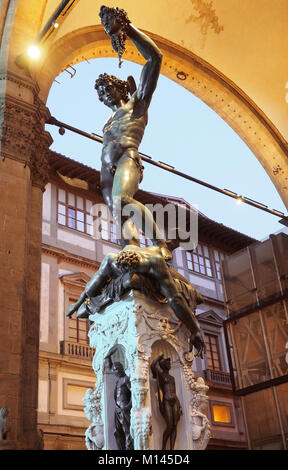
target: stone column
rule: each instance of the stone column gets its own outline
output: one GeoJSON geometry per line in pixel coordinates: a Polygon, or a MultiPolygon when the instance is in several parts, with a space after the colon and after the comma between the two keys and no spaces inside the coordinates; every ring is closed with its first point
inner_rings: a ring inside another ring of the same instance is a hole
{"type": "Polygon", "coordinates": [[[11,73],[2,73],[0,77],[0,195],[0,249],[1,259],[0,282],[0,378],[0,408],[5,406],[9,407],[7,439],[0,441],[0,448],[19,449],[32,449],[37,447],[38,357],[39,341],[41,251],[42,213],[42,195],[48,179],[48,149],[52,142],[51,135],[44,130],[45,116],[48,111],[38,98],[38,86],[29,78],[11,73]]]}
{"type": "Polygon", "coordinates": [[[165,428],[165,423],[159,411],[155,385],[150,368],[152,360],[161,353],[172,358],[171,374],[175,378],[177,393],[183,412],[178,425],[175,449],[192,450],[206,449],[210,435],[210,425],[206,416],[203,412],[207,403],[206,393],[208,389],[202,378],[195,380],[192,370],[193,353],[188,353],[188,330],[177,318],[169,306],[150,299],[139,291],[131,290],[123,296],[121,300],[110,305],[98,314],[90,315],[89,319],[93,322],[89,332],[90,346],[96,349],[92,364],[97,378],[95,389],[88,389],[83,400],[86,404],[85,411],[88,419],[93,421],[86,432],[86,444],[89,450],[109,449],[107,432],[108,426],[107,419],[114,419],[112,414],[107,412],[108,405],[104,384],[104,359],[113,346],[118,345],[125,351],[126,363],[126,374],[130,377],[132,398],[131,421],[130,428],[135,450],[156,450],[161,449],[162,435],[165,428]]]}

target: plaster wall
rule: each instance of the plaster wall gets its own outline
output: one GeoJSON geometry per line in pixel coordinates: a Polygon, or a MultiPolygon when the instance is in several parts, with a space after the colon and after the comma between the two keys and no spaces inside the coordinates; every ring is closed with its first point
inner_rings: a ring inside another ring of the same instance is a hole
{"type": "MultiPolygon", "coordinates": [[[[285,85],[287,81],[286,64],[286,53],[288,46],[287,25],[288,6],[286,0],[277,0],[272,9],[270,0],[240,0],[215,0],[208,2],[201,0],[182,0],[181,4],[170,0],[146,1],[140,5],[130,0],[107,0],[104,5],[124,8],[133,22],[141,29],[154,33],[199,56],[219,70],[236,84],[256,102],[286,137],[288,136],[286,123],[288,114],[287,104],[285,100],[285,85]],[[277,54],[277,61],[270,62],[277,54]]],[[[98,5],[92,0],[81,0],[71,12],[53,37],[56,41],[80,27],[99,25],[98,5]]],[[[59,3],[55,0],[49,0],[46,6],[41,27],[43,27],[59,3]]]]}

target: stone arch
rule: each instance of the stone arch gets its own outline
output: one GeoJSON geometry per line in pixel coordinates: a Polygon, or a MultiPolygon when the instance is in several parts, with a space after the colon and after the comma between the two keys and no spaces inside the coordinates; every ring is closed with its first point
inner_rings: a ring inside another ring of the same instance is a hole
{"type": "MultiPolygon", "coordinates": [[[[152,33],[146,33],[153,38],[163,53],[162,74],[184,87],[204,102],[229,124],[248,146],[262,165],[272,181],[284,203],[288,208],[288,147],[287,143],[275,126],[262,111],[239,87],[211,65],[188,50],[152,33]]],[[[40,97],[45,103],[52,84],[55,77],[69,66],[87,59],[109,57],[117,57],[112,49],[109,37],[103,33],[102,26],[90,26],[78,29],[67,34],[54,43],[46,53],[41,65],[32,72],[40,88],[40,97]]],[[[124,59],[141,64],[144,61],[133,45],[128,43],[124,59]]]]}

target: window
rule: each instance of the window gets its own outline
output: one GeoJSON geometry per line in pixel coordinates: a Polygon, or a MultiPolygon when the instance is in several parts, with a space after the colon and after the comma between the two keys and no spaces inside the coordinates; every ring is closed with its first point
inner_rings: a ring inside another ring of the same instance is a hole
{"type": "Polygon", "coordinates": [[[206,354],[208,369],[214,370],[215,371],[219,371],[221,370],[219,354],[218,343],[218,337],[215,335],[207,333],[205,333],[205,338],[206,354]]]}
{"type": "Polygon", "coordinates": [[[186,256],[188,268],[190,270],[207,276],[212,277],[212,271],[209,250],[207,246],[198,244],[196,248],[193,252],[186,252],[186,256]]]}
{"type": "Polygon", "coordinates": [[[78,319],[74,317],[69,319],[68,334],[68,341],[70,341],[81,344],[89,344],[89,340],[88,335],[89,327],[88,322],[84,319],[78,319]]]}
{"type": "MultiPolygon", "coordinates": [[[[63,410],[72,410],[83,411],[83,398],[88,387],[89,388],[94,388],[94,382],[88,382],[64,377],[62,381],[63,410]]],[[[59,411],[61,415],[61,407],[59,411]]]]}
{"type": "Polygon", "coordinates": [[[216,271],[216,276],[218,280],[222,281],[222,274],[221,265],[221,261],[224,260],[225,256],[223,253],[215,249],[214,250],[214,256],[216,271]]]}
{"type": "Polygon", "coordinates": [[[75,313],[72,318],[67,318],[66,313],[69,307],[76,302],[88,281],[90,281],[91,276],[84,272],[74,272],[76,273],[59,274],[60,281],[63,286],[64,302],[63,308],[64,324],[63,338],[60,339],[60,354],[76,357],[79,357],[83,359],[91,359],[94,353],[92,348],[89,345],[89,336],[88,338],[89,326],[86,319],[76,318],[75,313]]]}
{"type": "Polygon", "coordinates": [[[150,239],[148,239],[144,237],[143,233],[142,232],[139,236],[139,239],[140,247],[143,248],[150,246],[154,245],[153,244],[150,239]]]}
{"type": "Polygon", "coordinates": [[[101,222],[100,220],[99,230],[101,235],[101,239],[112,242],[112,243],[119,244],[121,240],[117,238],[117,232],[115,223],[113,221],[107,211],[103,211],[103,214],[100,210],[99,215],[101,222]]]}
{"type": "Polygon", "coordinates": [[[96,235],[93,230],[93,224],[98,218],[98,224],[96,223],[94,227],[100,231],[101,239],[109,241],[116,244],[120,244],[120,240],[117,240],[116,226],[115,225],[111,218],[106,216],[106,211],[102,214],[100,210],[98,214],[93,214],[91,210],[93,206],[93,202],[89,200],[58,187],[57,218],[58,223],[70,228],[96,237],[96,235]]]}
{"type": "Polygon", "coordinates": [[[218,405],[214,404],[213,406],[212,404],[213,412],[213,417],[215,422],[229,423],[231,422],[231,418],[230,411],[229,407],[224,405],[218,405]]]}
{"type": "Polygon", "coordinates": [[[210,403],[210,407],[212,418],[212,423],[215,425],[230,426],[234,426],[233,409],[233,405],[230,403],[221,402],[215,401],[211,401],[210,403]]]}
{"type": "Polygon", "coordinates": [[[209,249],[207,245],[198,244],[196,248],[193,252],[186,252],[186,256],[188,269],[197,273],[211,277],[215,277],[219,280],[222,281],[221,261],[224,260],[225,256],[223,252],[215,249],[209,249]],[[214,269],[215,273],[213,275],[213,271],[212,266],[214,260],[215,265],[214,269]]]}
{"type": "Polygon", "coordinates": [[[92,206],[92,202],[80,196],[79,196],[58,187],[57,215],[57,220],[59,224],[64,225],[72,229],[91,235],[92,233],[93,218],[90,213],[92,206]]]}
{"type": "Polygon", "coordinates": [[[112,221],[110,221],[110,240],[112,243],[119,244],[120,242],[121,241],[117,239],[116,226],[114,222],[112,221]]]}

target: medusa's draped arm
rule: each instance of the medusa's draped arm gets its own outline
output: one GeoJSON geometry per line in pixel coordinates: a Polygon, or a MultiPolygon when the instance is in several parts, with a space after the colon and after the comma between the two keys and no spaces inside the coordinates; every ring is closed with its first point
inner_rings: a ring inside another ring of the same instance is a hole
{"type": "Polygon", "coordinates": [[[103,260],[97,272],[93,276],[90,281],[86,284],[85,288],[78,299],[75,304],[71,304],[66,315],[70,319],[74,312],[76,312],[85,301],[87,298],[94,297],[100,293],[102,289],[110,278],[113,277],[114,272],[112,263],[114,259],[112,254],[107,254],[103,260]]]}

